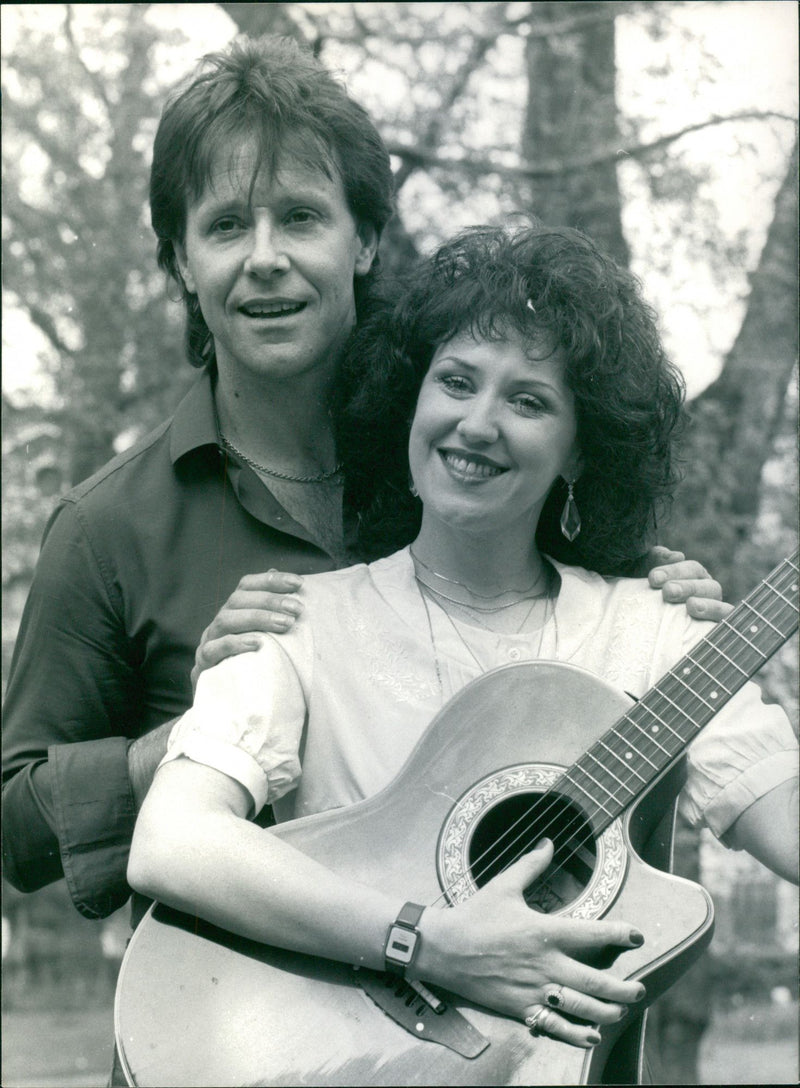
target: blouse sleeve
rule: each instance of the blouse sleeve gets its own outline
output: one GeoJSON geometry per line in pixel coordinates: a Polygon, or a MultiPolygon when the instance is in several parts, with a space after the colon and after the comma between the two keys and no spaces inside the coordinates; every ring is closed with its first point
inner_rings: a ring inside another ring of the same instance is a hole
{"type": "Polygon", "coordinates": [[[193,707],[183,715],[172,730],[167,753],[160,765],[182,756],[220,771],[240,783],[252,797],[254,807],[253,815],[294,788],[301,773],[299,750],[306,717],[306,701],[299,678],[291,660],[274,639],[266,637],[258,651],[237,655],[202,673],[198,681],[193,707]]]}
{"type": "Polygon", "coordinates": [[[763,703],[760,687],[749,682],[694,740],[688,750],[688,778],[680,799],[681,811],[693,825],[706,824],[718,838],[722,838],[738,817],[759,798],[798,773],[798,752],[797,739],[786,715],[780,707],[763,703]]]}

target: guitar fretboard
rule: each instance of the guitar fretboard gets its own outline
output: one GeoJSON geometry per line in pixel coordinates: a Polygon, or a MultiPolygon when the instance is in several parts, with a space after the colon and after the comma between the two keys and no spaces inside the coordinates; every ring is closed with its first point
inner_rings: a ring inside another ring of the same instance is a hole
{"type": "Polygon", "coordinates": [[[577,801],[591,821],[595,834],[607,827],[676,760],[704,726],[798,628],[798,555],[797,551],[774,571],[652,688],[564,774],[557,788],[577,801]]]}

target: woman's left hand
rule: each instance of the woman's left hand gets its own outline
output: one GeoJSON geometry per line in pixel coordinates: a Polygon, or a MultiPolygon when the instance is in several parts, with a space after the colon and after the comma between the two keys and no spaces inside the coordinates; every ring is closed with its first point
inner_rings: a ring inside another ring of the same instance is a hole
{"type": "Polygon", "coordinates": [[[685,604],[688,612],[693,618],[718,622],[732,611],[733,606],[723,601],[722,587],[699,562],[687,560],[682,552],[673,551],[663,546],[653,546],[644,558],[649,566],[647,577],[652,588],[661,590],[664,601],[671,604],[685,604]]]}

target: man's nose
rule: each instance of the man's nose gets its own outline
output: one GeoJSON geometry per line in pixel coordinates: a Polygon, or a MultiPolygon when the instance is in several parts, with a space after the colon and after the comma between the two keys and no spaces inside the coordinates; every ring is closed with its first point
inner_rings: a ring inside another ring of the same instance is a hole
{"type": "Polygon", "coordinates": [[[280,230],[269,218],[262,217],[255,220],[251,235],[251,246],[245,262],[245,271],[255,276],[266,277],[277,271],[286,271],[289,266],[289,260],[280,230]]]}

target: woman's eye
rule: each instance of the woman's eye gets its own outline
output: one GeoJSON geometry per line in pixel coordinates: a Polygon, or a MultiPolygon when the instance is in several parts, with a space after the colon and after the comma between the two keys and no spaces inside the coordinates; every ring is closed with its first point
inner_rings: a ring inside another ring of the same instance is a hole
{"type": "Polygon", "coordinates": [[[446,391],[453,394],[467,394],[470,390],[470,383],[466,378],[460,375],[444,375],[439,377],[439,381],[446,391]]]}
{"type": "Polygon", "coordinates": [[[541,413],[546,410],[546,406],[538,397],[531,395],[521,395],[516,398],[513,403],[520,413],[526,415],[536,415],[541,413]]]}

